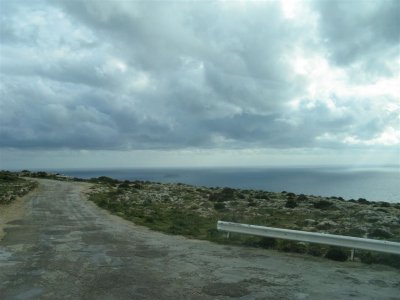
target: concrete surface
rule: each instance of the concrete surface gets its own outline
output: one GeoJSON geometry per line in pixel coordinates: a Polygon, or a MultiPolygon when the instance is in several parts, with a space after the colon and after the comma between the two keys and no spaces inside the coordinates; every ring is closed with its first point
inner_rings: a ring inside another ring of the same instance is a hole
{"type": "Polygon", "coordinates": [[[351,262],[339,263],[320,258],[256,249],[224,246],[202,241],[190,240],[183,237],[166,235],[137,226],[110,214],[84,199],[81,192],[85,188],[85,184],[40,180],[39,190],[25,200],[25,206],[18,218],[7,223],[4,236],[0,243],[0,299],[232,299],[400,299],[400,271],[391,268],[377,265],[371,266],[351,262]]]}

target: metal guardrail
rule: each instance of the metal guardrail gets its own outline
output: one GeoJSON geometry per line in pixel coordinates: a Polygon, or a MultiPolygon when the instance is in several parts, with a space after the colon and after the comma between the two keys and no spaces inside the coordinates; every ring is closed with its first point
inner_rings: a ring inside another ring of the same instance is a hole
{"type": "Polygon", "coordinates": [[[312,232],[285,229],[252,225],[229,222],[218,221],[217,225],[217,229],[221,231],[231,232],[277,238],[306,242],[322,244],[345,247],[356,249],[370,250],[375,251],[396,254],[400,254],[400,243],[381,240],[370,239],[346,236],[312,232]]]}

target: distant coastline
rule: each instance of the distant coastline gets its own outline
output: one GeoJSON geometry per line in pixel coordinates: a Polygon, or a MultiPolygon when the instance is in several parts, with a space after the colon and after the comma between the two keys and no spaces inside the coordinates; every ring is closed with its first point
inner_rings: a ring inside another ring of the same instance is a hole
{"type": "Polygon", "coordinates": [[[397,184],[400,180],[400,171],[398,166],[372,167],[313,167],[309,168],[301,167],[274,167],[268,168],[262,167],[246,168],[146,168],[92,169],[53,169],[47,171],[58,172],[69,176],[87,179],[101,176],[105,176],[121,180],[145,180],[164,183],[183,183],[197,186],[216,187],[225,187],[262,190],[276,192],[286,191],[290,192],[329,197],[331,196],[342,197],[346,200],[364,198],[370,201],[382,201],[394,203],[400,203],[400,189],[397,184]]]}

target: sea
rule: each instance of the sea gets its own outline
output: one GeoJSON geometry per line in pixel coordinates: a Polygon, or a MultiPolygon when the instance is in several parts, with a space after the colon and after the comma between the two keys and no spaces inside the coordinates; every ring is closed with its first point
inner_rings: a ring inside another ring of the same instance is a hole
{"type": "Polygon", "coordinates": [[[69,176],[87,179],[102,176],[123,180],[139,180],[166,183],[183,183],[197,186],[214,187],[227,187],[243,189],[252,189],[276,192],[286,191],[301,194],[331,197],[341,197],[346,200],[364,198],[370,201],[382,201],[396,203],[400,203],[400,166],[389,166],[387,167],[281,167],[235,168],[219,168],[215,167],[205,168],[136,168],[102,169],[73,169],[47,170],[53,172],[58,172],[69,176]]]}

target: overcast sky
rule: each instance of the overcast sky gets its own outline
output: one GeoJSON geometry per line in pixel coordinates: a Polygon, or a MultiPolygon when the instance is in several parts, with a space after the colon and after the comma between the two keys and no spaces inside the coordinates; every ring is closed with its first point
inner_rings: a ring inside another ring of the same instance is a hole
{"type": "Polygon", "coordinates": [[[172,166],[217,166],[339,164],[400,164],[400,1],[381,0],[337,1],[148,1],[67,0],[63,1],[0,0],[1,21],[0,30],[1,45],[0,70],[0,168],[172,166]]]}

